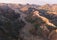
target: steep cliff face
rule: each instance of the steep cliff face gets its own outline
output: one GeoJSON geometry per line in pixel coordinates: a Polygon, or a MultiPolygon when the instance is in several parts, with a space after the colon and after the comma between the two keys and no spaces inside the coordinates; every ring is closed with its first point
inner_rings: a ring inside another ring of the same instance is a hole
{"type": "Polygon", "coordinates": [[[0,6],[0,29],[2,33],[1,38],[1,40],[13,40],[13,39],[17,40],[18,39],[19,31],[20,29],[24,27],[25,23],[21,20],[19,20],[20,16],[20,14],[14,13],[16,12],[7,6],[7,8],[6,6],[7,10],[5,9],[4,8],[2,5],[3,8],[1,8],[0,6]]]}

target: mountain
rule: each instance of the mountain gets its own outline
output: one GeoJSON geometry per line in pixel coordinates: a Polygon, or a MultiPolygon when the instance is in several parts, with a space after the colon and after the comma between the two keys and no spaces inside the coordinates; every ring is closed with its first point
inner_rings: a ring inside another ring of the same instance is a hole
{"type": "Polygon", "coordinates": [[[21,4],[10,4],[0,3],[0,37],[1,35],[0,39],[3,40],[49,40],[47,39],[51,40],[56,40],[57,38],[57,4],[51,4],[53,5],[48,4],[44,5],[40,6],[42,5],[28,4],[25,5],[21,4]],[[51,38],[51,36],[52,36],[52,37],[51,38]],[[56,39],[54,39],[54,38],[55,38],[56,39]]]}

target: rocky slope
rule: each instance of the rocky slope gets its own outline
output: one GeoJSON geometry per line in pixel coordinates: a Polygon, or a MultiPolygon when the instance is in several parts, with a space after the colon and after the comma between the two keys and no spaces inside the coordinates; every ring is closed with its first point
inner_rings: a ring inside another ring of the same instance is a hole
{"type": "Polygon", "coordinates": [[[56,6],[52,5],[47,5],[49,4],[42,6],[36,5],[32,5],[26,4],[28,5],[14,4],[6,4],[2,3],[1,5],[0,3],[0,40],[57,40],[57,30],[56,32],[57,26],[57,14],[56,10],[57,6],[55,5],[56,6]],[[51,36],[52,36],[52,37],[51,38],[51,36]],[[54,36],[54,37],[53,38],[53,36],[54,36]]]}

